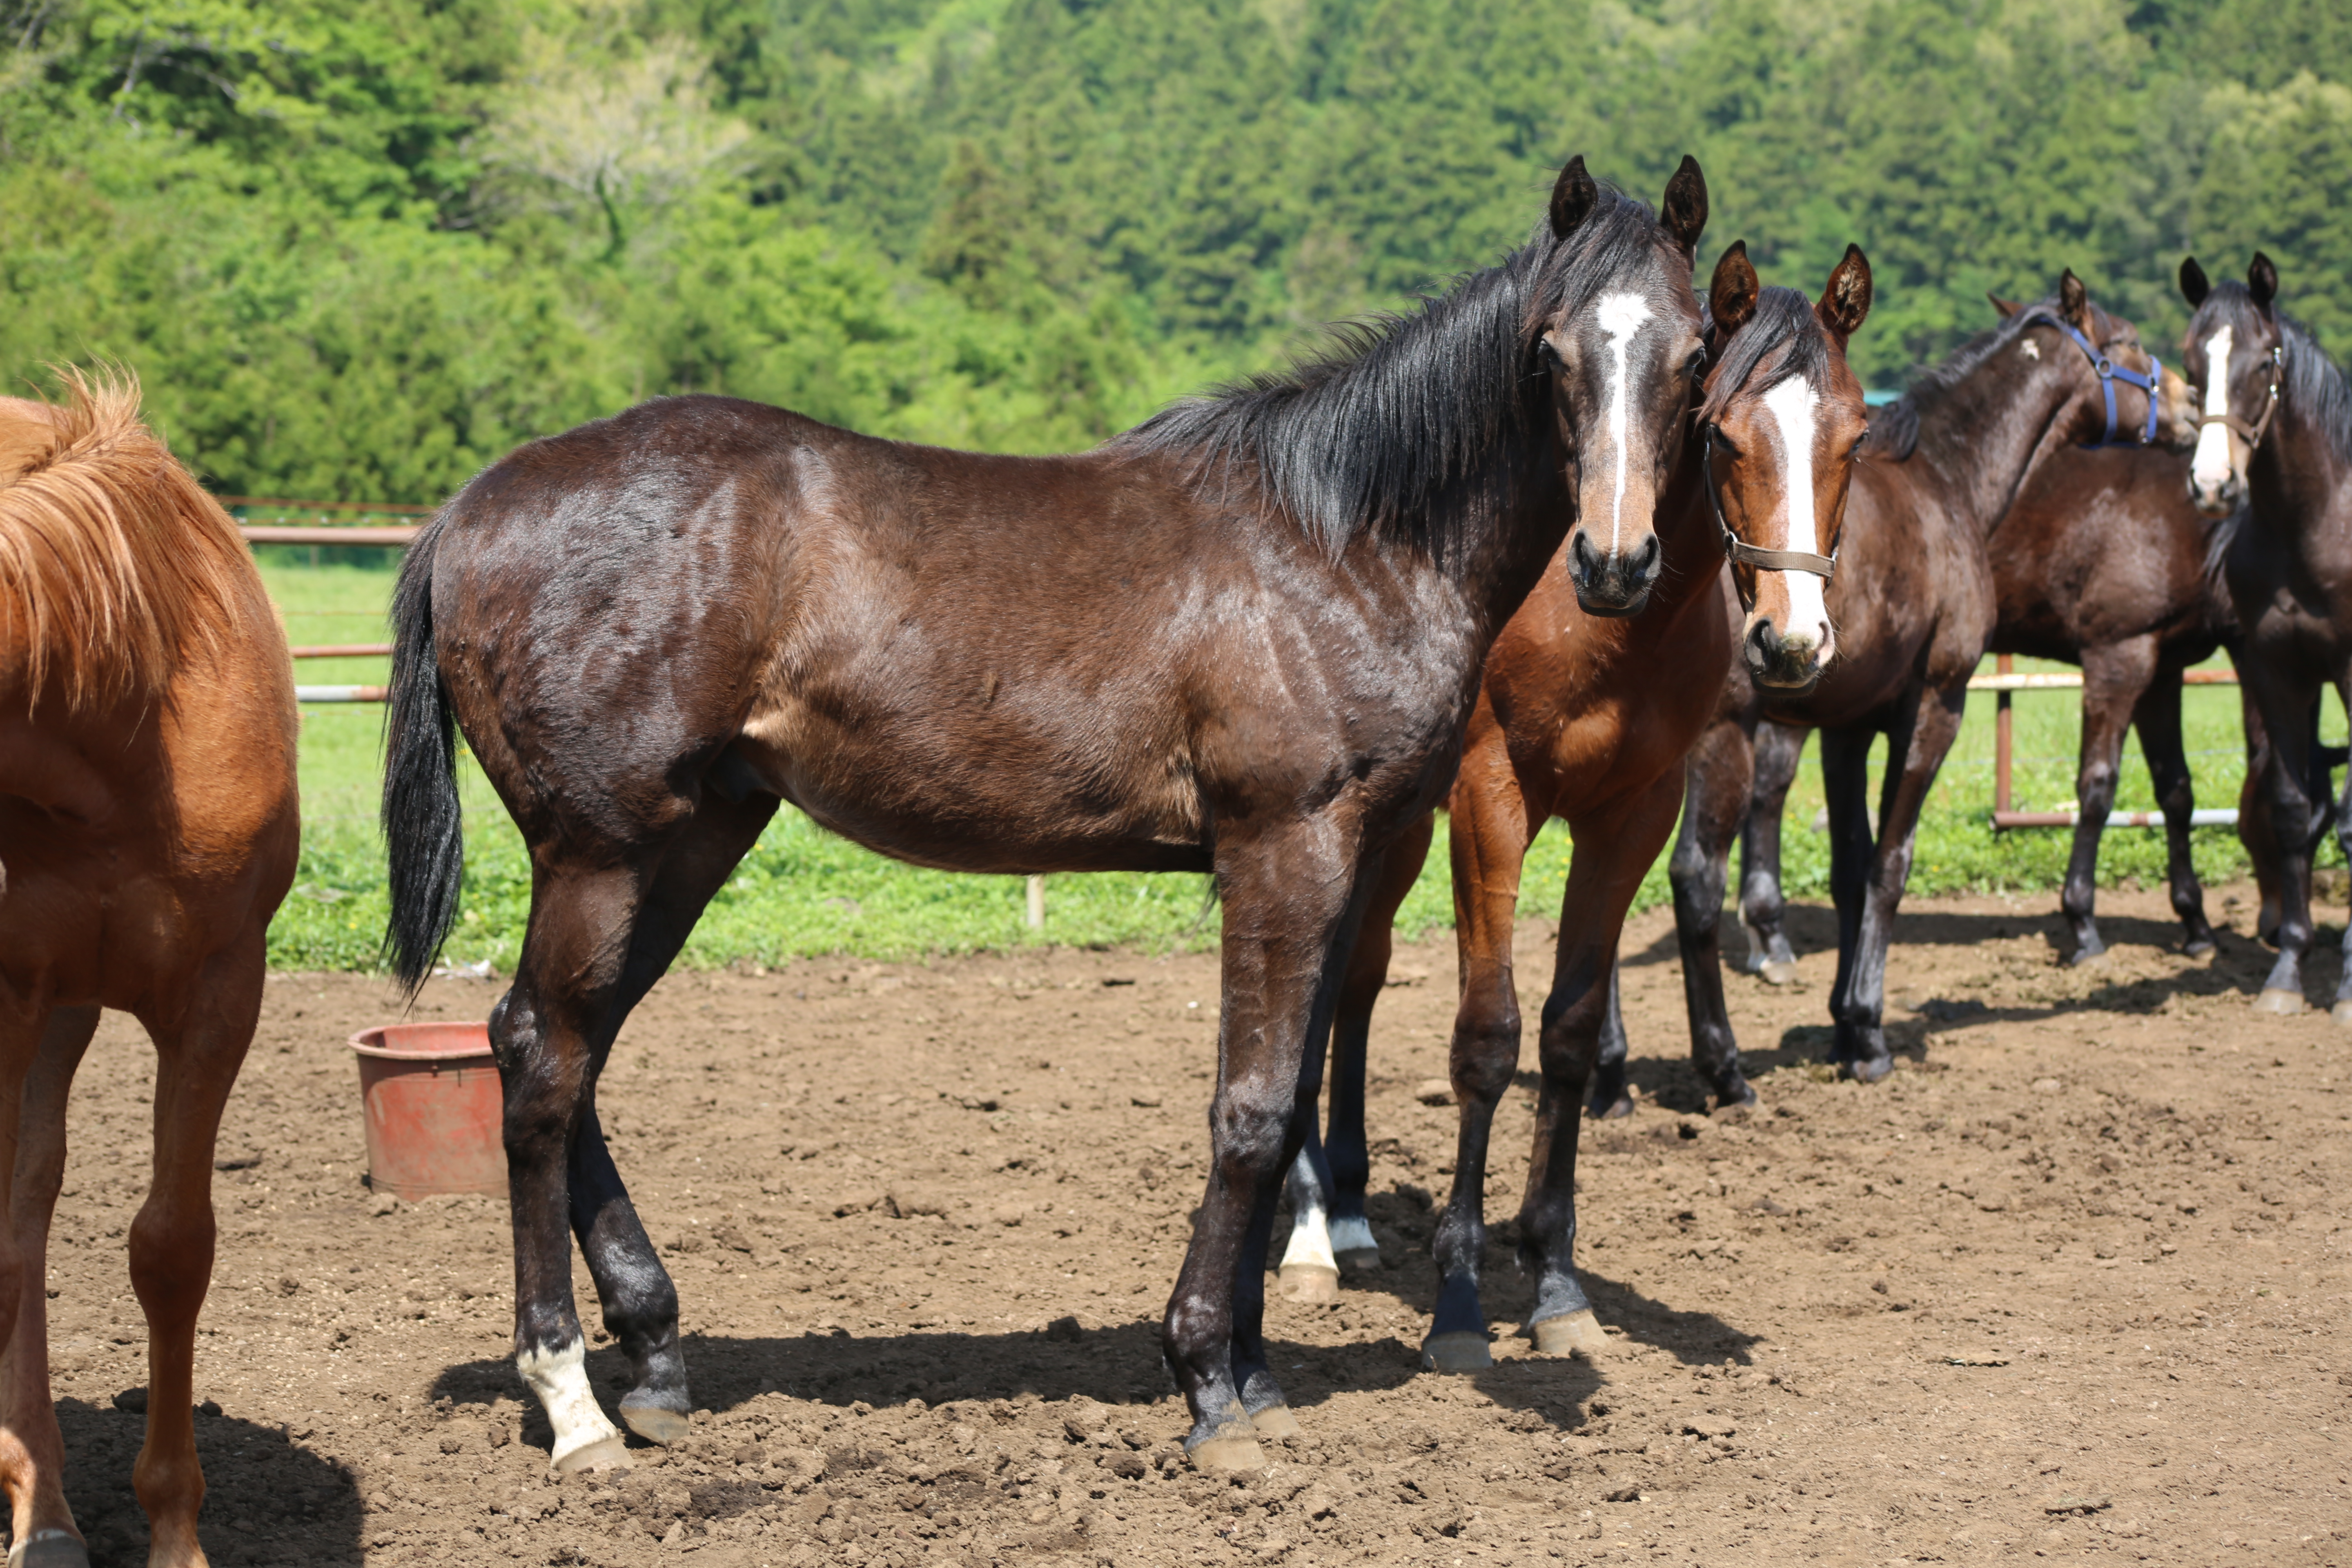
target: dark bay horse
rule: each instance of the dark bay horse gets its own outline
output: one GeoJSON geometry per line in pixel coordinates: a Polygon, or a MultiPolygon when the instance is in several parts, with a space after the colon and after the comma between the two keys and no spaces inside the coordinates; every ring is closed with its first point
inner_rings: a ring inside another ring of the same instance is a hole
{"type": "Polygon", "coordinates": [[[1290,1422],[1261,1342],[1263,1262],[1281,1178],[1315,1102],[1334,991],[1381,856],[1450,786],[1486,650],[1563,541],[1586,608],[1631,616],[1661,579],[1653,497],[1678,459],[1689,385],[1704,357],[1690,267],[1707,209],[1704,177],[1685,158],[1657,215],[1593,182],[1579,158],[1561,172],[1547,218],[1526,247],[1410,315],[1362,329],[1328,359],[1169,411],[1092,453],[1042,458],[986,457],[874,440],[762,405],[710,396],[666,399],[523,447],[476,478],[420,535],[401,574],[384,811],[395,900],[390,941],[404,979],[420,979],[456,911],[462,867],[451,727],[460,726],[531,848],[533,907],[514,983],[490,1021],[505,1088],[520,1371],[552,1418],[557,1468],[623,1463],[623,1447],[585,1379],[565,1227],[578,1236],[611,1330],[636,1368],[622,1419],[656,1442],[681,1436],[689,1407],[674,1287],[647,1243],[597,1127],[594,1085],[616,1031],[782,799],[862,844],[916,863],[996,874],[1110,868],[1214,870],[1223,904],[1222,1021],[1207,1191],[1163,1324],[1164,1352],[1195,1417],[1186,1447],[1203,1468],[1257,1465],[1256,1425],[1290,1422]]]}
{"type": "MultiPolygon", "coordinates": [[[[1492,1364],[1477,1275],[1486,1239],[1484,1201],[1491,1118],[1517,1068],[1521,1035],[1511,950],[1524,854],[1555,815],[1570,823],[1575,847],[1563,900],[1555,968],[1538,1044],[1542,1079],[1534,1147],[1519,1220],[1521,1258],[1539,1281],[1527,1331],[1544,1353],[1562,1353],[1597,1342],[1601,1331],[1571,1268],[1579,1111],[1598,1052],[1622,919],[1643,874],[1670,836],[1682,793],[1683,756],[1709,719],[1727,668],[1738,655],[1757,679],[1790,688],[1811,684],[1836,645],[1821,587],[1838,552],[1848,483],[1867,416],[1862,389],[1843,353],[1871,304],[1870,268],[1851,247],[1817,303],[1790,289],[1761,289],[1741,245],[1719,262],[1710,290],[1710,371],[1695,398],[1697,429],[1658,496],[1655,526],[1665,564],[1648,607],[1633,620],[1595,617],[1579,605],[1566,552],[1556,560],[1490,652],[1449,810],[1462,991],[1450,1061],[1461,1121],[1454,1178],[1434,1241],[1442,1289],[1423,1354],[1434,1369],[1463,1372],[1492,1364]],[[1748,607],[1743,626],[1723,616],[1717,584],[1728,574],[1748,607]]],[[[1401,845],[1370,900],[1337,1010],[1328,1166],[1305,1149],[1290,1177],[1294,1227],[1282,1282],[1293,1295],[1337,1286],[1337,1261],[1324,1228],[1326,1190],[1340,1248],[1354,1253],[1371,1244],[1361,1209],[1368,1170],[1361,1104],[1370,1015],[1385,978],[1393,916],[1422,867],[1401,845]]]]}
{"type": "MultiPolygon", "coordinates": [[[[1842,653],[1805,693],[1760,690],[1736,667],[1712,724],[1692,752],[1682,826],[1670,868],[1695,1061],[1723,1105],[1751,1100],[1723,1000],[1718,934],[1729,846],[1754,810],[1772,830],[1747,868],[1777,868],[1777,819],[1805,728],[1819,728],[1832,837],[1832,884],[1840,922],[1840,963],[1830,1002],[1840,1073],[1873,1082],[1892,1069],[1881,1024],[1885,965],[1922,804],[1959,725],[1967,684],[1994,632],[1998,588],[1986,542],[2053,452],[2139,430],[2184,447],[2189,438],[2185,384],[2168,372],[2159,379],[2133,327],[2097,308],[2070,270],[2055,294],[1958,351],[1876,419],[1849,499],[1849,545],[1827,595],[1842,653]],[[1882,732],[1890,748],[1874,837],[1865,801],[1867,751],[1882,732]],[[2149,386],[2116,388],[2099,366],[2122,366],[2149,386]]],[[[1614,1027],[1594,1087],[1594,1110],[1625,1110],[1622,1027],[1614,1027]]],[[[1742,904],[1762,915],[1779,904],[1776,885],[1748,889],[1742,904]]]]}
{"type": "Polygon", "coordinates": [[[219,1119],[252,1037],[263,992],[266,926],[293,880],[299,847],[293,675],[278,620],[235,525],[139,420],[137,386],[68,376],[66,405],[0,398],[0,1117],[10,1148],[0,1159],[0,1342],[5,1342],[0,1468],[12,1504],[10,1568],[87,1568],[88,1557],[63,1492],[64,1447],[51,1402],[46,1334],[47,1237],[65,1164],[67,1094],[105,1006],[137,1016],[157,1050],[152,1185],[128,1235],[131,1281],[149,1323],[147,1433],[132,1478],[150,1528],[153,1568],[199,1568],[198,1513],[205,1492],[192,1417],[194,1337],[213,1261],[212,1163],[219,1119]]]}
{"type": "MultiPolygon", "coordinates": [[[[2189,496],[2207,516],[2229,518],[2215,546],[2242,629],[2241,677],[2267,749],[2258,754],[2241,816],[2241,833],[2258,867],[2275,867],[2279,955],[2255,1005],[2290,1015],[2305,1008],[2301,964],[2315,935],[2310,910],[2311,855],[2326,817],[2327,779],[2311,717],[2324,688],[2352,695],[2352,384],[2298,323],[2276,308],[2277,273],[2269,258],[2257,252],[2243,282],[2210,283],[2194,258],[2183,260],[2179,281],[2194,311],[2185,345],[2184,372],[2200,395],[2200,430],[2189,482],[2189,496]]],[[[2352,964],[2348,963],[2331,1010],[2336,1021],[2352,1023],[2352,964]]],[[[2338,841],[2352,844],[2352,817],[2339,805],[2335,816],[2338,841]]]]}
{"type": "MultiPolygon", "coordinates": [[[[2096,853],[2116,790],[2125,731],[2137,727],[2166,825],[2170,897],[2190,955],[2210,954],[2216,945],[2190,853],[2189,825],[2196,805],[2180,730],[2184,670],[2235,640],[2236,622],[2225,591],[2207,564],[2214,528],[2187,497],[2188,458],[2158,447],[2105,447],[2058,453],[2040,467],[1988,542],[1994,587],[1996,623],[1988,650],[2075,663],[2084,670],[2077,783],[2079,815],[2060,903],[2079,963],[2105,951],[2095,921],[2096,853]]],[[[1741,831],[1741,912],[1750,945],[1746,968],[1778,984],[1794,977],[1778,875],[1780,815],[1805,731],[1764,721],[1756,732],[1756,781],[1741,831]]]]}

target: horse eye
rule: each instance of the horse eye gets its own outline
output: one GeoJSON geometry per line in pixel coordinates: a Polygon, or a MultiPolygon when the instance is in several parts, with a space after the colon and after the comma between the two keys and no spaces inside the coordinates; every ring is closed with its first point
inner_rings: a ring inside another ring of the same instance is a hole
{"type": "Polygon", "coordinates": [[[1695,379],[1702,375],[1706,366],[1706,357],[1705,350],[1701,349],[1693,353],[1686,364],[1685,374],[1695,379]]]}
{"type": "Polygon", "coordinates": [[[1548,335],[1538,339],[1538,353],[1539,361],[1546,368],[1556,369],[1561,363],[1561,357],[1557,347],[1548,335]]]}

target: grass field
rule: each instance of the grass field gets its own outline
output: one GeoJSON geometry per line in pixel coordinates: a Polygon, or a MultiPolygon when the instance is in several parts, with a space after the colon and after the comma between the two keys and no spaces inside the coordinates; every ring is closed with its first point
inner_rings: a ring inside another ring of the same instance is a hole
{"type": "MultiPolygon", "coordinates": [[[[683,962],[704,967],[834,952],[875,958],[1052,944],[1166,949],[1213,945],[1219,921],[1200,875],[1107,873],[1051,879],[1044,931],[1027,929],[1021,879],[941,873],[893,863],[828,834],[787,806],[699,923],[683,962]]],[[[352,705],[304,708],[301,756],[305,848],[297,887],[271,929],[271,963],[282,968],[349,969],[373,965],[387,910],[383,851],[375,823],[382,708],[352,705]]],[[[2055,889],[2064,868],[2065,832],[1991,833],[1993,698],[1979,693],[1931,797],[1910,885],[1914,892],[2055,889]]],[[[528,910],[529,869],[518,834],[471,762],[460,773],[467,837],[464,910],[447,956],[506,972],[517,954],[528,910]]],[[[310,565],[309,552],[273,547],[263,552],[263,571],[296,644],[382,641],[390,566],[310,565]]],[[[2078,708],[2074,692],[2035,692],[2015,698],[2015,803],[2023,809],[2063,806],[2074,795],[2078,708]]],[[[2234,805],[2243,769],[2237,692],[2231,688],[2189,689],[2185,724],[2200,805],[2234,805]]],[[[1824,798],[1811,746],[1790,801],[1784,870],[1791,897],[1826,896],[1827,841],[1812,826],[1824,798]]],[[[2164,868],[2161,833],[2120,827],[2105,836],[2100,881],[2160,881],[2164,868]]],[[[1552,824],[1531,852],[1523,886],[1523,912],[1555,914],[1571,847],[1563,827],[1552,824]]],[[[1396,924],[1413,934],[1452,923],[1450,885],[1442,836],[1396,924]]],[[[2196,832],[2197,868],[2209,882],[2243,873],[2245,858],[2231,829],[2196,832]]],[[[297,676],[304,684],[382,683],[385,660],[305,660],[297,676]]],[[[2136,743],[2127,750],[2118,809],[2150,809],[2155,803],[2136,743]]],[[[1643,886],[1643,908],[1667,897],[1664,856],[1643,886]]],[[[2344,719],[2331,701],[2327,733],[2340,733],[2344,719]]]]}

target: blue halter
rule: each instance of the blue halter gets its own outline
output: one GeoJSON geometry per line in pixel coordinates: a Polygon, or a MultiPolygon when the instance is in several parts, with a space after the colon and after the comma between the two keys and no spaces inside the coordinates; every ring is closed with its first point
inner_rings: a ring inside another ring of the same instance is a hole
{"type": "Polygon", "coordinates": [[[2059,328],[2085,353],[2100,379],[2105,411],[2105,429],[2101,440],[2081,444],[2085,450],[2117,446],[2148,446],[2156,440],[2158,420],[2157,390],[2162,369],[2160,362],[2150,354],[2151,371],[2144,374],[2118,364],[2074,325],[2047,311],[2038,311],[2027,318],[2026,324],[2045,323],[2059,328]],[[2136,440],[2117,440],[2118,413],[2115,383],[2119,380],[2146,393],[2148,405],[2145,426],[2136,440]]]}

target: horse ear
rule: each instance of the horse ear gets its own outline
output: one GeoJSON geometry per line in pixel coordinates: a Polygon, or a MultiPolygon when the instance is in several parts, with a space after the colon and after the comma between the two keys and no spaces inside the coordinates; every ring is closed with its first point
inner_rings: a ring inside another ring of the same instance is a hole
{"type": "Polygon", "coordinates": [[[1666,186],[1662,205],[1661,224],[1685,255],[1695,262],[1698,243],[1708,218],[1708,196],[1705,178],[1696,159],[1685,153],[1666,186]]]}
{"type": "Polygon", "coordinates": [[[1598,184],[1588,173],[1582,154],[1577,154],[1561,169],[1550,198],[1549,219],[1555,239],[1565,240],[1589,216],[1600,200],[1598,184]]]}
{"type": "Polygon", "coordinates": [[[1988,291],[1987,298],[2001,317],[2005,319],[2014,316],[2021,308],[2021,304],[2018,301],[2007,300],[1988,291]]]}
{"type": "Polygon", "coordinates": [[[1761,286],[1759,278],[1748,257],[1744,238],[1734,242],[1723,254],[1716,267],[1710,288],[1709,307],[1716,331],[1724,339],[1738,331],[1753,315],[1761,286]]]}
{"type": "Polygon", "coordinates": [[[1843,349],[1865,319],[1873,302],[1873,283],[1871,270],[1865,256],[1859,247],[1850,243],[1840,263],[1834,268],[1815,310],[1817,319],[1843,349]]]}
{"type": "Polygon", "coordinates": [[[2271,310],[2276,295],[2278,279],[2275,266],[2264,253],[2256,251],[2250,264],[2247,276],[2249,291],[2256,307],[2266,312],[2271,310]]]}
{"type": "Polygon", "coordinates": [[[2058,294],[2061,317],[2086,332],[2093,329],[2089,314],[2090,303],[2086,287],[2068,268],[2062,275],[2058,294]]]}
{"type": "Polygon", "coordinates": [[[2205,272],[2194,257],[2185,257],[2179,270],[2179,282],[2183,296],[2192,309],[2201,306],[2210,290],[2210,283],[2205,272]]]}

